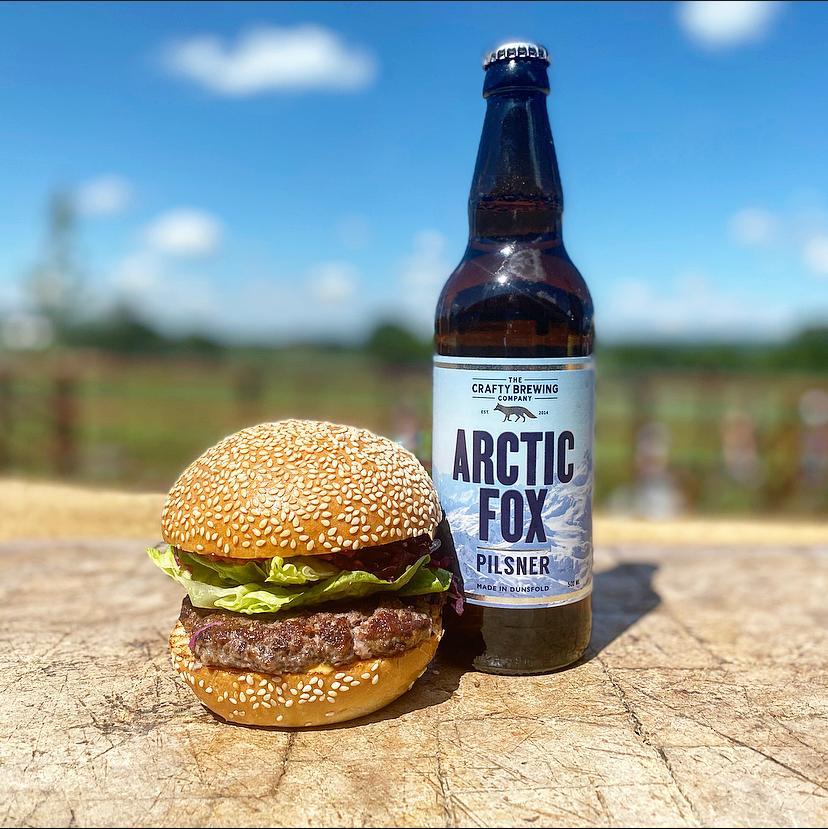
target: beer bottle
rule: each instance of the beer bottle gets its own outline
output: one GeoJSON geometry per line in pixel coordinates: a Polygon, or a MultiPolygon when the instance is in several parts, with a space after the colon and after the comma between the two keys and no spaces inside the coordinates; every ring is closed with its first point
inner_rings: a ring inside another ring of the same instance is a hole
{"type": "Polygon", "coordinates": [[[525,42],[504,44],[486,56],[483,93],[487,106],[469,200],[469,240],[464,256],[444,286],[435,313],[433,474],[445,513],[444,540],[455,547],[466,609],[448,631],[448,652],[463,655],[477,670],[505,674],[543,673],[577,661],[588,645],[591,629],[592,552],[591,523],[594,397],[592,301],[586,284],[566,252],[562,238],[562,189],[546,106],[548,54],[543,46],[525,42]]]}

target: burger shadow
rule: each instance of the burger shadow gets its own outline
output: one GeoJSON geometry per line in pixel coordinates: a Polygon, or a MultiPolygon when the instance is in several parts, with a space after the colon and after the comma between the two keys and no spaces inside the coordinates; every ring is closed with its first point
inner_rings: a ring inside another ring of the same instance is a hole
{"type": "Polygon", "coordinates": [[[372,714],[351,721],[324,727],[328,729],[356,727],[394,719],[413,712],[437,706],[450,700],[456,692],[465,673],[472,672],[467,668],[456,665],[438,652],[428,669],[415,683],[413,687],[400,698],[384,708],[372,714]]]}

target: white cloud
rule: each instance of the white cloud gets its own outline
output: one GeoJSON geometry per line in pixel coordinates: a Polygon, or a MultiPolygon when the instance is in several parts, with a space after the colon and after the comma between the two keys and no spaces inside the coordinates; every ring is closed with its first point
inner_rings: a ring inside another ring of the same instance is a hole
{"type": "Polygon", "coordinates": [[[130,305],[154,325],[176,334],[189,331],[197,331],[210,334],[223,333],[221,324],[224,318],[224,309],[210,280],[203,275],[178,273],[167,269],[163,274],[163,281],[141,293],[135,293],[129,297],[130,305]]]}
{"type": "Polygon", "coordinates": [[[142,250],[129,253],[116,265],[113,273],[115,285],[119,292],[130,297],[146,295],[159,288],[161,283],[161,263],[159,257],[150,251],[142,250]]]}
{"type": "Polygon", "coordinates": [[[376,76],[376,61],[370,53],[344,43],[337,33],[317,25],[307,24],[291,28],[259,27],[242,34],[234,43],[228,43],[216,36],[204,35],[173,43],[165,51],[163,60],[169,71],[195,82],[213,93],[229,96],[244,96],[273,91],[320,89],[324,90],[349,91],[359,90],[371,84],[376,76]]]}
{"type": "Polygon", "coordinates": [[[132,203],[133,193],[130,183],[122,177],[117,175],[104,175],[82,183],[75,191],[73,200],[76,208],[81,214],[91,216],[109,216],[123,212],[132,203]]]}
{"type": "Polygon", "coordinates": [[[417,233],[414,239],[413,252],[402,261],[400,269],[401,298],[406,318],[423,331],[430,332],[433,322],[436,303],[443,285],[453,269],[446,256],[447,240],[441,233],[433,230],[425,230],[417,233]]]}
{"type": "Polygon", "coordinates": [[[147,246],[154,251],[172,256],[187,257],[204,257],[214,254],[220,246],[223,235],[223,227],[218,218],[207,212],[191,208],[181,208],[168,211],[157,217],[145,230],[145,238],[147,246]]]}
{"type": "Polygon", "coordinates": [[[726,47],[760,40],[766,35],[782,6],[779,2],[747,0],[700,0],[696,2],[681,2],[678,8],[678,15],[681,26],[691,39],[706,47],[726,47]]]}
{"type": "Polygon", "coordinates": [[[187,208],[168,211],[160,215],[143,230],[140,246],[126,253],[110,271],[110,301],[125,301],[141,315],[155,324],[172,331],[191,330],[213,331],[223,315],[223,309],[202,262],[188,263],[181,261],[203,259],[218,250],[223,233],[220,220],[203,211],[187,208]]]}
{"type": "Polygon", "coordinates": [[[767,248],[774,245],[779,253],[798,258],[808,271],[817,276],[828,276],[828,214],[822,206],[821,199],[809,197],[804,207],[781,209],[777,214],[758,207],[750,207],[740,210],[731,217],[728,224],[729,234],[734,241],[746,247],[767,248]]]}
{"type": "Polygon", "coordinates": [[[803,250],[803,258],[806,265],[813,273],[819,276],[828,276],[828,234],[818,234],[809,239],[805,244],[803,250]]]}
{"type": "Polygon", "coordinates": [[[340,262],[330,262],[316,265],[310,271],[310,289],[314,298],[323,304],[328,305],[340,306],[354,296],[358,281],[358,274],[356,268],[348,263],[340,262]]]}
{"type": "Polygon", "coordinates": [[[767,295],[759,292],[732,292],[723,287],[722,280],[713,280],[701,271],[690,270],[679,274],[671,283],[666,281],[654,287],[640,280],[630,279],[618,281],[608,299],[597,303],[599,314],[597,321],[598,330],[612,337],[646,337],[650,336],[685,339],[732,339],[745,336],[760,338],[784,336],[793,329],[795,321],[787,308],[768,300],[767,295]]]}
{"type": "Polygon", "coordinates": [[[759,208],[751,207],[740,210],[733,215],[729,223],[730,236],[739,244],[748,247],[764,247],[773,243],[778,238],[779,223],[775,215],[766,210],[759,208]]]}
{"type": "Polygon", "coordinates": [[[447,241],[443,235],[437,231],[431,230],[426,230],[418,232],[414,239],[414,252],[405,259],[402,273],[404,282],[408,287],[440,288],[448,276],[445,267],[444,257],[447,241]]]}
{"type": "Polygon", "coordinates": [[[46,348],[52,343],[54,334],[52,323],[45,316],[21,311],[6,316],[0,324],[0,339],[5,347],[11,350],[41,350],[46,348]]]}
{"type": "Polygon", "coordinates": [[[329,262],[312,266],[306,271],[290,274],[281,266],[239,274],[231,290],[224,286],[221,315],[212,329],[234,339],[255,340],[300,341],[339,339],[355,341],[364,336],[366,321],[373,318],[372,293],[359,291],[359,272],[352,264],[341,262],[329,262]]]}
{"type": "Polygon", "coordinates": [[[217,322],[223,318],[224,309],[217,296],[214,286],[204,273],[197,272],[181,272],[172,260],[164,257],[151,250],[140,249],[128,253],[115,266],[112,271],[110,302],[119,301],[125,302],[138,313],[153,324],[175,333],[192,330],[215,332],[217,322]]]}

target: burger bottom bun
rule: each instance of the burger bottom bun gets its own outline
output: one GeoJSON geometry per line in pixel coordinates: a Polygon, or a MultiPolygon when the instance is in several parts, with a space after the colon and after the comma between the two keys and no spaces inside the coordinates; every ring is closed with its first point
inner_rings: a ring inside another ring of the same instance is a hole
{"type": "Polygon", "coordinates": [[[199,663],[189,648],[189,636],[179,621],[172,631],[169,642],[173,666],[205,706],[224,720],[247,725],[289,728],[321,726],[353,719],[375,712],[403,695],[425,671],[435,652],[442,633],[433,635],[418,645],[396,656],[364,660],[341,666],[318,666],[303,673],[266,674],[207,666],[199,663]]]}

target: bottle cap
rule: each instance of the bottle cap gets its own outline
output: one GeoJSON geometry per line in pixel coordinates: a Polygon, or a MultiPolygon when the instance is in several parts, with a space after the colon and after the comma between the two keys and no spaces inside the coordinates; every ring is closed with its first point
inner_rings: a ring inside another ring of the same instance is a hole
{"type": "Polygon", "coordinates": [[[543,45],[525,41],[514,41],[502,44],[487,54],[483,61],[483,68],[487,69],[493,63],[518,59],[530,59],[541,60],[549,66],[548,50],[543,45]]]}

